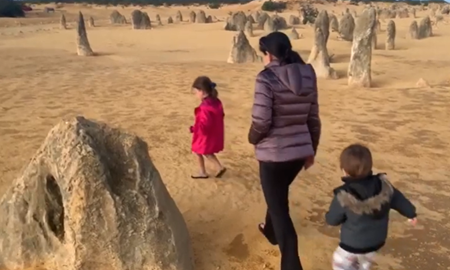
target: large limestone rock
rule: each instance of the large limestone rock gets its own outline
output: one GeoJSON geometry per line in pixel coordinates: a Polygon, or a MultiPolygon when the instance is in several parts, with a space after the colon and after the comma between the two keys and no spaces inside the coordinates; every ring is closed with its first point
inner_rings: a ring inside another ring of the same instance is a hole
{"type": "Polygon", "coordinates": [[[369,88],[371,85],[371,67],[372,47],[371,45],[373,32],[375,31],[376,13],[373,8],[366,8],[357,19],[353,37],[350,61],[348,69],[348,82],[349,86],[369,88]]]}
{"type": "Polygon", "coordinates": [[[240,11],[233,14],[227,19],[225,27],[225,30],[230,31],[241,31],[245,30],[246,23],[248,22],[248,19],[244,12],[240,11]]]}
{"type": "Polygon", "coordinates": [[[355,23],[354,19],[350,13],[345,13],[343,17],[341,19],[339,23],[339,35],[341,38],[342,39],[348,41],[352,41],[353,39],[353,34],[355,27],[355,23]]]}
{"type": "Polygon", "coordinates": [[[256,52],[251,46],[246,36],[243,31],[239,31],[233,38],[231,50],[227,62],[230,63],[246,63],[259,62],[260,60],[256,52]]]}
{"type": "Polygon", "coordinates": [[[415,39],[415,40],[419,39],[418,25],[416,21],[414,21],[416,20],[412,21],[409,27],[409,34],[411,39],[415,39]]]}
{"type": "Polygon", "coordinates": [[[93,56],[94,54],[90,46],[87,35],[86,30],[83,14],[79,11],[79,16],[77,24],[77,42],[76,40],[77,48],[77,54],[80,56],[93,56]]]}
{"type": "Polygon", "coordinates": [[[314,67],[317,77],[322,78],[326,78],[337,79],[338,77],[336,72],[330,65],[329,59],[330,59],[327,48],[327,35],[322,32],[326,29],[327,34],[329,30],[329,23],[327,14],[325,10],[322,10],[316,19],[315,24],[315,39],[314,43],[313,48],[309,57],[308,62],[314,67]]]}
{"type": "Polygon", "coordinates": [[[147,13],[139,10],[134,10],[131,15],[132,21],[132,29],[138,30],[143,29],[150,29],[151,27],[151,22],[149,17],[147,13]]]}
{"type": "Polygon", "coordinates": [[[385,49],[388,50],[394,50],[395,48],[395,43],[396,29],[395,22],[392,20],[391,19],[388,23],[386,30],[387,34],[387,36],[385,44],[385,49]]]}
{"type": "Polygon", "coordinates": [[[61,14],[60,21],[60,29],[67,29],[67,25],[65,15],[63,14],[61,14]]]}
{"type": "Polygon", "coordinates": [[[65,270],[194,270],[190,240],[184,219],[164,185],[157,170],[150,159],[146,143],[139,138],[102,124],[79,117],[68,121],[63,121],[53,128],[35,155],[0,201],[0,260],[0,268],[12,270],[27,269],[65,270]]]}
{"type": "Polygon", "coordinates": [[[116,10],[114,10],[110,15],[110,23],[113,24],[127,24],[127,21],[125,17],[116,10]]]}
{"type": "Polygon", "coordinates": [[[431,20],[429,16],[425,16],[420,22],[418,32],[419,39],[422,39],[433,36],[432,35],[432,27],[431,20]]]}
{"type": "Polygon", "coordinates": [[[205,12],[202,10],[200,10],[197,15],[196,18],[196,23],[205,23],[207,22],[207,18],[205,12]]]}

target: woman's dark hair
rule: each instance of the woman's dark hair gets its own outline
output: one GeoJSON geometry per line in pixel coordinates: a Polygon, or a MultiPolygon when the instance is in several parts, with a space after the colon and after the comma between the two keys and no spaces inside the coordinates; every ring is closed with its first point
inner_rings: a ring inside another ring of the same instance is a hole
{"type": "Polygon", "coordinates": [[[259,50],[266,56],[268,52],[279,60],[281,65],[284,65],[296,63],[305,64],[305,63],[298,53],[292,50],[292,46],[288,37],[284,33],[280,32],[274,32],[264,37],[260,38],[259,43],[259,50]]]}
{"type": "Polygon", "coordinates": [[[206,76],[198,76],[194,81],[192,85],[192,87],[199,90],[203,92],[210,97],[214,98],[218,98],[218,92],[216,89],[216,84],[213,82],[212,82],[210,78],[206,76]]]}

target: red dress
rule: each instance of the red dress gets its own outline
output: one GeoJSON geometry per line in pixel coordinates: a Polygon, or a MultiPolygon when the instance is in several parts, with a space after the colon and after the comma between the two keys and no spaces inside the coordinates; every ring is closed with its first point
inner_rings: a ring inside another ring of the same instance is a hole
{"type": "Polygon", "coordinates": [[[204,98],[199,107],[195,108],[194,112],[195,114],[195,124],[191,128],[191,132],[193,133],[192,144],[192,152],[203,155],[214,154],[223,150],[224,146],[224,112],[222,104],[219,99],[209,98],[204,98]]]}

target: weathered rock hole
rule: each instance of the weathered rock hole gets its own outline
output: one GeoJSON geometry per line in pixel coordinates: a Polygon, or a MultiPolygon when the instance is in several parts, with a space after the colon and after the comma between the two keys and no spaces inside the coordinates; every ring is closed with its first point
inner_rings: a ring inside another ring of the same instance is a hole
{"type": "Polygon", "coordinates": [[[46,206],[46,221],[50,229],[59,240],[63,242],[65,233],[64,228],[64,209],[61,192],[59,187],[55,179],[51,174],[46,177],[46,196],[45,200],[46,206]]]}

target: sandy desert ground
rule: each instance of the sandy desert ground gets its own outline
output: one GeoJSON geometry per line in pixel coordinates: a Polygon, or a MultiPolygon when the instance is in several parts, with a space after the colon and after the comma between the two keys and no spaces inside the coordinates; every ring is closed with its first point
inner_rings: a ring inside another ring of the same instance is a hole
{"type": "MultiPolygon", "coordinates": [[[[148,142],[151,156],[186,220],[191,234],[198,270],[224,269],[233,270],[279,269],[279,251],[267,243],[255,228],[263,218],[265,206],[259,183],[257,163],[247,139],[255,76],[262,68],[261,64],[226,64],[233,33],[223,30],[223,22],[208,24],[166,24],[167,17],[181,10],[186,19],[190,10],[204,9],[206,13],[223,20],[229,11],[242,10],[248,12],[260,9],[261,2],[253,2],[245,5],[229,6],[214,10],[203,7],[146,7],[151,18],[160,13],[164,25],[151,30],[132,31],[130,26],[112,26],[107,22],[113,7],[66,6],[49,15],[41,13],[43,6],[35,6],[38,12],[25,19],[0,19],[0,130],[2,146],[0,150],[0,196],[41,144],[50,128],[63,118],[79,115],[107,122],[138,134],[148,142]],[[193,120],[193,109],[198,103],[189,90],[194,77],[206,74],[216,81],[226,112],[226,150],[219,156],[229,169],[223,180],[192,180],[189,175],[196,170],[190,151],[190,135],[188,128],[193,120]],[[98,27],[87,29],[91,46],[99,55],[91,58],[79,57],[75,55],[75,18],[79,10],[96,20],[98,27]],[[66,14],[71,29],[60,31],[58,23],[61,12],[66,14]]],[[[414,229],[398,213],[393,213],[389,242],[379,255],[377,269],[413,270],[418,269],[450,270],[450,184],[449,159],[450,75],[450,24],[434,29],[435,36],[422,40],[406,39],[408,26],[413,18],[397,19],[397,49],[393,51],[374,50],[372,64],[374,88],[349,90],[346,77],[351,43],[338,41],[335,33],[331,34],[327,49],[335,56],[332,65],[340,74],[340,80],[319,80],[321,113],[323,124],[322,138],[315,166],[298,177],[291,190],[291,212],[298,231],[301,256],[306,270],[330,269],[330,258],[338,242],[338,229],[325,226],[323,217],[331,198],[332,188],[341,182],[337,159],[342,148],[350,143],[361,142],[370,146],[373,151],[376,171],[387,172],[392,181],[408,195],[418,207],[420,224],[414,229]],[[431,87],[417,87],[416,82],[422,77],[431,87]]],[[[313,32],[310,26],[300,26],[296,28],[303,38],[292,42],[294,47],[306,59],[313,42],[313,32]]],[[[340,14],[347,6],[317,5],[340,14]]],[[[255,47],[262,32],[255,29],[256,36],[249,39],[255,47]]],[[[133,7],[118,10],[129,18],[133,7]]],[[[386,35],[383,31],[377,38],[381,48],[386,35]]],[[[362,7],[348,6],[361,12],[362,7]]],[[[417,17],[428,15],[424,10],[417,17]]],[[[386,29],[387,19],[381,26],[386,29]]]]}

